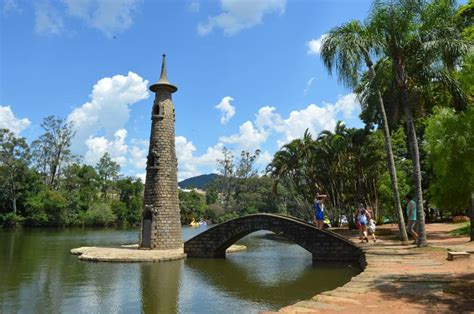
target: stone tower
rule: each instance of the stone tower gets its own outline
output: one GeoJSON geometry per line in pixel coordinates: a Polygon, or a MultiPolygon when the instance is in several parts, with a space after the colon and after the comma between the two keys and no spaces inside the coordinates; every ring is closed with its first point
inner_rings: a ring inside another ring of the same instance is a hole
{"type": "Polygon", "coordinates": [[[140,240],[140,247],[144,248],[165,249],[172,249],[182,247],[182,242],[177,177],[177,162],[175,148],[175,131],[174,127],[175,117],[175,112],[171,94],[177,91],[177,87],[169,83],[166,72],[165,54],[163,56],[160,80],[148,88],[155,94],[151,117],[151,133],[147,161],[144,197],[144,207],[142,219],[142,226],[140,240]]]}

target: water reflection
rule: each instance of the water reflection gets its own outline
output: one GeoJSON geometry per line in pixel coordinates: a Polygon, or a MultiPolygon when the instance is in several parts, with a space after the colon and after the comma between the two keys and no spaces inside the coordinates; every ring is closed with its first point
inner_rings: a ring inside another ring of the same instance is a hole
{"type": "Polygon", "coordinates": [[[222,291],[236,298],[269,305],[273,308],[287,305],[289,300],[299,300],[309,298],[320,292],[333,289],[345,283],[351,277],[359,272],[358,268],[353,265],[320,263],[313,265],[311,254],[298,246],[284,243],[261,239],[262,232],[251,235],[240,242],[249,246],[249,251],[240,253],[228,254],[226,260],[216,259],[186,259],[185,264],[191,273],[190,278],[196,277],[198,282],[206,282],[217,290],[222,291]]]}
{"type": "Polygon", "coordinates": [[[180,282],[180,277],[182,265],[182,261],[172,261],[174,262],[169,262],[154,264],[140,264],[141,284],[141,290],[142,312],[147,313],[176,313],[178,310],[178,306],[180,282]]]}
{"type": "MultiPolygon", "coordinates": [[[[70,249],[86,245],[111,246],[136,242],[138,229],[122,230],[113,229],[101,230],[68,229],[64,230],[0,230],[0,313],[21,312],[99,312],[190,313],[253,312],[276,309],[299,300],[309,298],[319,291],[333,288],[349,280],[357,271],[346,266],[322,265],[313,266],[310,253],[293,244],[268,240],[254,233],[240,241],[249,247],[249,251],[231,254],[225,259],[190,259],[172,262],[143,264],[125,263],[93,263],[80,261],[69,253],[70,249]]],[[[189,238],[202,230],[183,229],[183,237],[189,238]]]]}

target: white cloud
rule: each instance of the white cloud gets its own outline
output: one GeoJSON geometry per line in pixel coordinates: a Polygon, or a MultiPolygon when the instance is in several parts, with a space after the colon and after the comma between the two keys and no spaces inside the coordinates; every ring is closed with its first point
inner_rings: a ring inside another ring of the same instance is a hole
{"type": "Polygon", "coordinates": [[[309,90],[309,89],[311,86],[315,78],[316,77],[311,77],[308,81],[304,90],[304,95],[306,95],[309,90]]]}
{"type": "Polygon", "coordinates": [[[200,23],[198,26],[198,34],[203,36],[208,34],[215,28],[222,28],[226,35],[234,35],[242,30],[250,28],[258,24],[262,23],[264,15],[275,12],[281,14],[285,12],[286,0],[220,0],[221,8],[223,12],[216,16],[209,17],[207,23],[200,23]]]}
{"type": "Polygon", "coordinates": [[[147,157],[146,159],[148,149],[146,148],[141,148],[137,146],[133,146],[130,150],[130,157],[129,161],[131,165],[138,169],[144,169],[147,161],[147,157]]]}
{"type": "Polygon", "coordinates": [[[286,120],[276,119],[274,126],[275,131],[282,134],[282,136],[278,142],[279,147],[280,146],[296,138],[302,137],[306,129],[314,136],[315,136],[324,130],[333,130],[338,119],[338,114],[342,113],[345,118],[351,118],[355,110],[360,106],[355,94],[350,94],[339,97],[335,104],[324,103],[324,106],[318,106],[312,103],[302,110],[296,111],[292,111],[286,120]]]}
{"type": "Polygon", "coordinates": [[[264,170],[269,163],[273,160],[273,155],[271,154],[266,150],[265,151],[261,151],[261,152],[256,161],[256,166],[261,169],[264,170]]]}
{"type": "Polygon", "coordinates": [[[265,142],[268,137],[268,133],[262,129],[255,128],[251,121],[247,121],[239,127],[239,133],[229,136],[223,136],[219,138],[219,141],[224,142],[222,143],[236,144],[239,151],[243,150],[248,151],[253,151],[260,148],[261,144],[265,142]]]}
{"type": "Polygon", "coordinates": [[[256,116],[255,123],[257,127],[262,128],[268,127],[272,128],[274,125],[282,123],[281,122],[281,116],[277,113],[275,113],[276,109],[275,107],[269,106],[265,106],[261,108],[260,108],[256,116]]]}
{"type": "Polygon", "coordinates": [[[192,142],[189,142],[185,137],[181,136],[177,136],[175,139],[176,148],[176,152],[178,159],[178,180],[180,181],[186,178],[198,175],[199,174],[198,167],[196,159],[193,155],[196,149],[192,142]]]}
{"type": "Polygon", "coordinates": [[[280,138],[277,142],[279,147],[287,143],[294,139],[302,136],[307,128],[314,135],[318,134],[323,130],[333,130],[339,117],[339,114],[342,114],[344,118],[352,118],[360,106],[355,94],[351,93],[343,96],[339,96],[335,104],[327,103],[323,103],[323,106],[318,106],[315,104],[310,104],[304,109],[292,111],[286,119],[282,118],[275,108],[270,106],[265,106],[260,108],[256,116],[255,123],[262,133],[276,133],[280,134],[280,138]]]}
{"type": "Polygon", "coordinates": [[[191,141],[182,136],[175,137],[176,148],[176,152],[178,159],[178,180],[180,181],[184,179],[204,173],[216,172],[217,159],[222,158],[223,143],[219,143],[214,146],[208,148],[206,152],[199,156],[194,156],[196,148],[191,141]]]}
{"type": "MultiPolygon", "coordinates": [[[[239,155],[242,150],[253,152],[257,149],[261,149],[271,136],[276,135],[276,144],[280,147],[293,139],[301,137],[307,128],[315,137],[323,130],[333,130],[341,114],[346,118],[352,118],[359,105],[355,94],[340,96],[334,104],[324,103],[320,106],[312,104],[300,110],[293,111],[284,119],[274,106],[265,106],[259,109],[254,121],[247,121],[240,125],[238,133],[227,136],[221,136],[215,145],[207,148],[206,152],[201,155],[196,155],[197,150],[193,142],[182,136],[176,136],[176,151],[178,159],[178,181],[204,173],[217,172],[217,160],[222,158],[222,151],[225,146],[233,151],[235,156],[239,155]]],[[[256,162],[256,167],[262,170],[271,162],[273,155],[269,150],[263,148],[256,162]]]]}
{"type": "Polygon", "coordinates": [[[318,39],[314,39],[310,40],[307,44],[308,48],[308,54],[320,54],[323,40],[327,37],[327,34],[322,34],[318,39]]]}
{"type": "Polygon", "coordinates": [[[344,116],[344,118],[351,118],[353,115],[354,111],[355,111],[360,108],[360,104],[357,98],[356,94],[352,93],[343,96],[339,96],[338,100],[336,101],[335,106],[336,107],[338,111],[342,112],[344,116]]]}
{"type": "Polygon", "coordinates": [[[230,120],[235,114],[235,107],[230,104],[232,103],[229,103],[235,99],[231,98],[233,97],[227,96],[223,98],[222,98],[221,102],[217,105],[214,107],[221,111],[221,116],[220,123],[224,125],[228,123],[230,120]]]}
{"type": "Polygon", "coordinates": [[[100,159],[107,151],[111,157],[111,159],[118,163],[122,167],[127,164],[127,160],[126,155],[128,150],[128,146],[125,141],[127,135],[127,131],[124,129],[119,129],[114,135],[114,139],[110,140],[104,137],[91,137],[85,141],[88,149],[84,157],[84,161],[89,164],[96,164],[100,159]]]}
{"type": "Polygon", "coordinates": [[[141,172],[143,173],[137,173],[135,176],[141,179],[142,183],[145,183],[146,179],[146,172],[141,172]]]}
{"type": "Polygon", "coordinates": [[[64,24],[63,19],[60,13],[49,1],[46,0],[36,3],[35,8],[35,29],[36,33],[43,35],[59,35],[63,33],[64,29],[64,24]]]}
{"type": "Polygon", "coordinates": [[[98,81],[94,86],[90,97],[90,101],[75,109],[69,115],[67,120],[73,122],[76,133],[72,146],[76,152],[83,153],[86,148],[84,145],[89,138],[94,137],[100,132],[105,132],[104,138],[110,141],[119,129],[123,129],[129,118],[129,106],[148,97],[148,93],[147,88],[148,82],[133,72],[129,72],[127,76],[119,75],[104,78],[98,81]]]}
{"type": "Polygon", "coordinates": [[[21,10],[18,4],[17,0],[6,0],[4,3],[3,9],[3,13],[6,15],[13,12],[20,12],[21,10]]]}
{"type": "Polygon", "coordinates": [[[0,128],[5,128],[18,135],[19,133],[28,127],[31,123],[28,118],[19,119],[15,117],[10,107],[11,106],[1,106],[0,104],[0,128]]]}
{"type": "Polygon", "coordinates": [[[139,4],[139,0],[110,0],[106,1],[94,0],[62,0],[67,9],[67,13],[71,16],[78,18],[83,21],[88,25],[99,30],[110,38],[117,34],[130,28],[133,23],[133,15],[137,10],[139,4]]]}
{"type": "Polygon", "coordinates": [[[283,120],[281,124],[274,127],[276,131],[282,134],[282,138],[278,142],[279,146],[289,142],[303,135],[307,128],[313,135],[317,135],[321,130],[332,130],[336,124],[336,111],[334,106],[319,107],[313,103],[303,109],[298,111],[292,111],[287,119],[283,120]]]}
{"type": "MultiPolygon", "coordinates": [[[[178,159],[178,181],[205,173],[213,173],[217,172],[217,159],[222,158],[222,150],[224,146],[221,142],[208,148],[205,153],[199,155],[195,155],[196,151],[194,144],[183,136],[176,136],[175,139],[176,154],[178,159]]],[[[129,151],[129,156],[128,163],[140,171],[136,173],[136,176],[141,178],[144,183],[145,179],[146,156],[148,149],[148,141],[140,141],[135,139],[131,141],[136,143],[140,142],[140,147],[134,145],[129,151]]],[[[100,140],[103,142],[98,144],[99,147],[110,146],[108,141],[100,140]]],[[[103,151],[99,151],[98,155],[103,151]]]]}
{"type": "Polygon", "coordinates": [[[200,11],[200,2],[197,0],[191,0],[188,5],[188,10],[193,13],[196,13],[200,11]]]}

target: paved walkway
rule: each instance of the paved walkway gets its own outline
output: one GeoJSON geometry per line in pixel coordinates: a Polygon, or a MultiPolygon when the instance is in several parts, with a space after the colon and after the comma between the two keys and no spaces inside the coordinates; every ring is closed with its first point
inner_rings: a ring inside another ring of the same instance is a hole
{"type": "MultiPolygon", "coordinates": [[[[367,268],[345,285],[334,290],[325,292],[312,298],[283,308],[278,312],[289,313],[330,313],[334,312],[353,313],[371,312],[376,313],[408,313],[447,312],[467,313],[474,312],[474,255],[469,258],[446,261],[447,249],[474,251],[474,243],[468,241],[467,237],[450,237],[447,232],[457,226],[441,224],[426,225],[430,247],[424,248],[418,248],[413,245],[403,246],[392,237],[380,238],[377,243],[361,244],[366,254],[367,268]]],[[[345,234],[355,242],[356,234],[345,234]]]]}

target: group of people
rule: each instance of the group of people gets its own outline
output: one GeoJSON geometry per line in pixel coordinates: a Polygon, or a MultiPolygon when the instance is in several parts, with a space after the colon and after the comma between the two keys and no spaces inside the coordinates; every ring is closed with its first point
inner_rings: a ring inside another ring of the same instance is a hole
{"type": "MultiPolygon", "coordinates": [[[[362,243],[369,242],[368,236],[371,235],[374,243],[377,241],[375,234],[376,225],[373,217],[373,213],[370,207],[365,208],[364,204],[360,203],[359,206],[354,215],[356,226],[359,231],[359,238],[362,243]]],[[[416,243],[418,239],[418,234],[415,232],[417,217],[416,203],[408,193],[405,197],[407,203],[406,212],[408,221],[407,226],[407,232],[413,236],[416,243]]],[[[317,193],[314,200],[314,223],[317,228],[323,229],[324,225],[324,203],[328,195],[317,193]]]]}
{"type": "Polygon", "coordinates": [[[374,243],[376,242],[376,238],[375,233],[376,226],[375,222],[373,218],[373,213],[371,208],[365,208],[361,202],[358,208],[355,213],[354,218],[355,216],[356,226],[359,231],[359,238],[362,244],[364,241],[369,242],[368,235],[371,235],[374,243]]]}

